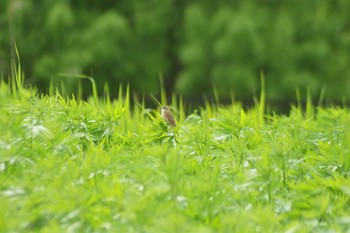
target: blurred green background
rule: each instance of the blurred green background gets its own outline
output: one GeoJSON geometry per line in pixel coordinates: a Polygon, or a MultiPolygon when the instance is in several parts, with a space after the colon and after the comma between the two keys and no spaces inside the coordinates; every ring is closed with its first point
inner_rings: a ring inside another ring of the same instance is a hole
{"type": "MultiPolygon", "coordinates": [[[[335,102],[341,102],[349,98],[350,82],[350,0],[295,0],[289,1],[267,0],[192,0],[120,0],[116,1],[108,0],[1,0],[0,5],[0,71],[5,78],[11,74],[11,61],[15,56],[13,41],[16,41],[27,82],[35,85],[43,91],[48,91],[50,80],[57,84],[63,80],[70,91],[74,92],[77,88],[77,79],[70,77],[62,77],[57,74],[82,74],[94,77],[101,93],[104,83],[108,83],[112,96],[117,94],[119,83],[128,84],[135,93],[148,93],[159,94],[159,77],[163,76],[167,91],[179,93],[190,100],[194,100],[210,94],[216,88],[222,99],[229,99],[232,92],[237,100],[248,100],[260,93],[260,71],[265,74],[266,82],[267,100],[273,103],[288,103],[296,99],[295,91],[297,87],[304,92],[308,88],[313,97],[318,98],[323,87],[326,91],[325,99],[335,102]]],[[[87,87],[83,89],[87,95],[91,88],[87,87]]]]}

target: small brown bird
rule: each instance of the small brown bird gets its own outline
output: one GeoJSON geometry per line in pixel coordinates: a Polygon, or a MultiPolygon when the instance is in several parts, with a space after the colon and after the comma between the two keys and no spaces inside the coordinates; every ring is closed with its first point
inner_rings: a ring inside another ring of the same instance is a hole
{"type": "Polygon", "coordinates": [[[161,110],[161,114],[164,121],[168,123],[167,124],[171,126],[171,127],[175,127],[176,125],[176,123],[172,114],[169,107],[165,105],[166,106],[162,106],[161,110]]]}

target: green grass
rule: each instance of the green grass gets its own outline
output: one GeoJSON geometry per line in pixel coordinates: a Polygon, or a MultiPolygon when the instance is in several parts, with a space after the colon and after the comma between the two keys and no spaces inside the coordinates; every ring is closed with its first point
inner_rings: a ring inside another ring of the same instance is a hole
{"type": "MultiPolygon", "coordinates": [[[[119,91],[119,98],[113,101],[98,99],[96,94],[86,102],[73,98],[65,98],[55,92],[49,96],[36,94],[35,89],[24,88],[21,73],[16,72],[16,78],[10,84],[0,83],[0,232],[322,232],[346,232],[350,227],[350,114],[347,108],[315,108],[309,103],[305,114],[300,106],[292,107],[289,115],[264,115],[265,96],[263,92],[255,107],[245,112],[238,103],[224,107],[210,103],[186,116],[183,102],[174,95],[170,104],[178,122],[178,128],[169,129],[160,118],[158,109],[148,109],[142,101],[131,109],[129,89],[119,91]]],[[[163,90],[162,105],[166,100],[163,90]]]]}

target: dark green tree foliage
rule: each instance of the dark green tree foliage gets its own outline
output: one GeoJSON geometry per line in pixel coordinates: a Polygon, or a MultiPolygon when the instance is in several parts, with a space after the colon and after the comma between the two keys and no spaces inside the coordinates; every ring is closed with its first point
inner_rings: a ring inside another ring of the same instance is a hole
{"type": "Polygon", "coordinates": [[[264,72],[267,80],[267,91],[270,99],[287,99],[294,98],[295,87],[309,88],[315,94],[323,86],[327,86],[329,97],[338,98],[345,96],[350,84],[349,78],[350,70],[346,64],[349,64],[349,58],[345,58],[349,50],[349,25],[346,21],[347,15],[344,9],[350,6],[346,1],[330,2],[308,1],[295,1],[281,4],[274,1],[238,1],[240,2],[210,11],[201,4],[195,4],[186,8],[185,23],[185,44],[181,52],[181,58],[185,66],[178,83],[180,89],[190,93],[198,83],[204,83],[208,86],[214,85],[222,93],[229,94],[231,89],[240,97],[251,96],[252,91],[257,91],[260,70],[264,72]]]}
{"type": "Polygon", "coordinates": [[[220,1],[199,0],[195,1],[175,0],[94,1],[68,0],[61,1],[37,0],[2,0],[0,4],[0,72],[6,77],[10,72],[10,60],[15,56],[12,41],[16,41],[27,78],[31,82],[46,90],[49,82],[59,83],[63,80],[74,91],[78,80],[67,77],[63,78],[57,74],[82,74],[94,77],[100,90],[106,81],[112,89],[120,83],[129,83],[134,91],[158,93],[158,75],[163,75],[168,89],[176,90],[186,96],[196,96],[211,92],[214,86],[224,98],[233,92],[238,99],[251,98],[252,94],[259,92],[260,72],[264,72],[266,78],[267,96],[270,100],[286,100],[295,99],[295,87],[303,89],[308,87],[313,95],[317,95],[322,87],[326,86],[326,97],[337,100],[350,96],[347,92],[350,88],[350,61],[349,57],[350,45],[350,17],[347,11],[350,7],[350,2],[346,0],[324,1],[311,0],[277,1],[272,0],[220,1]]]}

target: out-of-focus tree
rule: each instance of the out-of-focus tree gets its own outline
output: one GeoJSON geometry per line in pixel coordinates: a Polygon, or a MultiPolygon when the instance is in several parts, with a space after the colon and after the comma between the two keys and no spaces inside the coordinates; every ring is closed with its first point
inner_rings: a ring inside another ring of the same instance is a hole
{"type": "Polygon", "coordinates": [[[299,0],[284,2],[273,0],[218,1],[202,0],[189,1],[183,0],[149,0],[120,1],[66,0],[59,1],[43,0],[2,0],[0,4],[0,68],[5,77],[10,73],[10,62],[15,56],[13,42],[15,40],[20,53],[22,65],[29,81],[46,91],[51,80],[58,83],[64,79],[73,92],[76,88],[77,80],[69,77],[63,78],[57,74],[84,75],[94,76],[100,90],[106,81],[112,90],[121,83],[129,83],[133,91],[158,93],[159,75],[164,77],[168,90],[175,90],[186,96],[192,97],[212,92],[214,86],[222,97],[229,97],[232,91],[238,99],[250,98],[259,92],[260,72],[265,73],[268,98],[272,100],[286,100],[295,99],[295,88],[310,89],[315,96],[324,85],[328,98],[339,100],[343,97],[349,97],[350,81],[349,55],[350,47],[350,17],[347,11],[350,7],[350,1],[344,0],[328,1],[308,0],[299,0]]]}
{"type": "Polygon", "coordinates": [[[197,94],[214,86],[222,94],[228,96],[232,90],[239,97],[248,97],[258,90],[259,82],[259,73],[264,71],[267,81],[267,89],[269,98],[287,100],[295,97],[295,87],[308,88],[315,94],[325,85],[329,96],[338,99],[342,96],[348,96],[346,89],[350,88],[350,73],[349,64],[350,60],[346,55],[349,51],[350,28],[349,19],[344,9],[350,6],[346,1],[325,2],[313,1],[295,1],[288,3],[283,3],[276,1],[237,1],[231,4],[225,3],[213,10],[198,2],[187,7],[185,17],[185,42],[181,50],[180,57],[184,67],[177,84],[178,89],[186,94],[197,94]]]}

